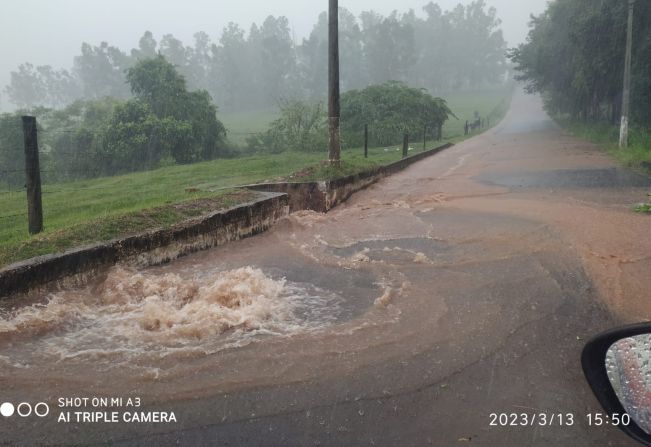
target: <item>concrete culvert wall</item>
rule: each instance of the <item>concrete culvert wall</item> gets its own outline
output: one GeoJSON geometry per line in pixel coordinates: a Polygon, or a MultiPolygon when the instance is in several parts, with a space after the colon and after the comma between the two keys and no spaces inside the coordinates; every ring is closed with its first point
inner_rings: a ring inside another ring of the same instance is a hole
{"type": "Polygon", "coordinates": [[[228,242],[252,236],[267,230],[283,217],[294,211],[307,210],[326,212],[345,201],[354,193],[368,187],[384,177],[404,169],[414,163],[452,146],[447,144],[440,147],[411,156],[388,165],[375,168],[350,176],[328,181],[296,183],[281,183],[250,185],[244,187],[260,192],[264,197],[252,202],[187,221],[167,229],[157,230],[75,249],[62,253],[43,256],[10,265],[0,270],[0,298],[61,282],[85,282],[87,278],[107,267],[120,263],[135,264],[142,266],[161,264],[191,253],[219,246],[228,242]]]}
{"type": "Polygon", "coordinates": [[[167,229],[161,229],[80,248],[57,254],[48,255],[13,264],[0,270],[0,297],[5,297],[17,293],[23,293],[70,277],[87,275],[120,262],[142,265],[153,265],[163,263],[194,252],[222,245],[228,242],[252,236],[268,229],[277,221],[289,213],[288,198],[286,194],[264,193],[262,198],[230,209],[222,210],[187,221],[167,229]]]}

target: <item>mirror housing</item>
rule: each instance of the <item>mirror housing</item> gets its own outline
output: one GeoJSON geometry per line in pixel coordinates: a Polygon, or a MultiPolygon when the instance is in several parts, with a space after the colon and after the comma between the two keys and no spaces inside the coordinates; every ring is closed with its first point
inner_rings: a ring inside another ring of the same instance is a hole
{"type": "MultiPolygon", "coordinates": [[[[606,358],[609,349],[618,341],[627,338],[651,333],[651,323],[644,323],[627,326],[607,331],[595,337],[587,343],[582,352],[581,361],[584,374],[593,392],[604,409],[611,418],[615,414],[623,414],[627,413],[611,384],[607,371],[606,358]]],[[[617,426],[631,437],[644,445],[651,446],[651,435],[647,433],[637,425],[636,421],[632,417],[629,425],[621,424],[617,426]]]]}

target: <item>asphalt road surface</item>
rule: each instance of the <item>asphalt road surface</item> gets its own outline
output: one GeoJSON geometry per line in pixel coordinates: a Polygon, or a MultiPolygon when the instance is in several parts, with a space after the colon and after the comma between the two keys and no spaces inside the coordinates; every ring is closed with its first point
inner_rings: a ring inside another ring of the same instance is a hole
{"type": "MultiPolygon", "coordinates": [[[[495,128],[383,180],[326,215],[304,212],[291,216],[268,233],[141,272],[114,269],[90,288],[57,296],[60,302],[117,292],[158,296],[144,310],[130,302],[119,318],[103,304],[84,310],[98,316],[92,326],[81,329],[73,323],[27,335],[16,333],[10,344],[0,344],[0,355],[12,360],[0,374],[5,399],[55,400],[57,396],[139,396],[147,409],[174,412],[178,422],[165,424],[58,423],[53,418],[0,420],[0,432],[6,443],[111,443],[116,445],[377,446],[635,446],[614,426],[588,426],[588,415],[602,412],[581,374],[579,356],[588,337],[621,323],[651,319],[648,295],[651,266],[651,219],[631,212],[633,203],[644,201],[651,179],[620,168],[593,146],[565,134],[544,114],[538,98],[517,94],[505,120],[495,128]],[[207,296],[211,278],[233,271],[253,285],[248,292],[284,286],[294,290],[285,307],[259,308],[243,326],[215,335],[210,319],[192,327],[186,320],[209,312],[189,313],[187,301],[207,296]],[[151,317],[167,291],[197,283],[204,285],[183,293],[192,297],[151,317]],[[116,325],[147,317],[137,333],[114,340],[111,335],[116,325]],[[174,345],[174,337],[190,337],[182,344],[174,345]]],[[[57,318],[70,312],[58,309],[57,318]]]]}

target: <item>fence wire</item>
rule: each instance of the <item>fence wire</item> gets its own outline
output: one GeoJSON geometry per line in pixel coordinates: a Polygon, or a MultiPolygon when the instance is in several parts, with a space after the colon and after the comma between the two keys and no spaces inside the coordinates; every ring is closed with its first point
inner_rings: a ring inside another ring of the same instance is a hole
{"type": "MultiPolygon", "coordinates": [[[[117,177],[148,172],[171,166],[188,166],[197,162],[223,158],[233,154],[219,153],[205,154],[195,150],[190,157],[183,158],[184,147],[172,145],[165,136],[152,133],[147,138],[130,134],[126,129],[121,141],[111,140],[104,131],[65,127],[61,128],[38,128],[39,173],[42,181],[42,197],[45,227],[48,228],[48,219],[65,219],[80,213],[86,218],[97,217],[117,209],[127,211],[155,203],[169,203],[165,198],[172,195],[177,202],[189,197],[189,193],[207,193],[224,188],[224,179],[244,177],[247,172],[232,172],[212,181],[217,187],[210,187],[210,177],[204,170],[197,178],[187,172],[171,176],[171,171],[158,171],[149,178],[117,177]],[[182,176],[177,181],[174,176],[182,176]]],[[[22,127],[15,129],[13,141],[0,141],[0,147],[8,156],[0,152],[0,220],[5,225],[23,225],[28,213],[21,210],[27,208],[26,199],[27,182],[22,127]]],[[[362,156],[365,144],[369,149],[367,157],[398,158],[403,154],[411,155],[441,139],[457,137],[463,134],[441,135],[437,125],[412,127],[408,147],[403,148],[405,130],[398,127],[380,132],[369,124],[366,142],[362,131],[341,138],[343,150],[356,150],[358,157],[362,156]]],[[[238,130],[225,132],[227,136],[244,141],[244,137],[255,137],[262,142],[267,132],[238,130]]],[[[265,147],[248,150],[239,146],[239,156],[267,154],[271,157],[279,154],[265,147]]],[[[499,104],[486,118],[493,118],[499,114],[504,104],[499,104]]],[[[21,228],[15,231],[25,232],[26,228],[21,228]]],[[[278,176],[272,172],[269,177],[278,176]]]]}

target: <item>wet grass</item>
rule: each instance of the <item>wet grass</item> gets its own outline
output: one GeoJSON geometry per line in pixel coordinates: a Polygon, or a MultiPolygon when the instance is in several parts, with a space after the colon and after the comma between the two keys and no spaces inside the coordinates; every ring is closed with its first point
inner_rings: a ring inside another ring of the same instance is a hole
{"type": "Polygon", "coordinates": [[[219,118],[227,129],[229,142],[230,141],[238,145],[244,145],[248,137],[254,134],[266,131],[272,121],[276,120],[279,116],[279,110],[275,109],[267,109],[250,111],[232,112],[219,112],[219,118]]]}
{"type": "MultiPolygon", "coordinates": [[[[449,139],[460,137],[464,135],[464,125],[466,120],[470,121],[474,120],[474,111],[479,112],[482,117],[489,117],[492,125],[497,123],[504,115],[510,102],[510,93],[502,89],[443,93],[436,95],[446,99],[450,108],[459,119],[453,118],[445,123],[443,130],[444,138],[449,139]]],[[[228,112],[219,112],[219,118],[227,128],[229,141],[239,146],[245,145],[246,138],[254,134],[266,131],[270,123],[279,117],[279,109],[264,109],[250,111],[228,112]]]]}
{"type": "Polygon", "coordinates": [[[135,234],[148,230],[168,228],[178,223],[207,214],[212,211],[227,208],[254,198],[257,194],[244,190],[227,190],[212,194],[208,197],[201,199],[192,199],[173,204],[119,214],[93,218],[58,229],[44,232],[36,236],[4,245],[0,253],[0,266],[36,256],[57,252],[61,252],[71,248],[114,239],[123,236],[135,234]]]}
{"type": "MultiPolygon", "coordinates": [[[[0,191],[0,266],[39,255],[61,251],[76,246],[110,239],[140,231],[169,226],[196,215],[240,203],[249,199],[227,188],[259,182],[324,180],[354,174],[369,168],[390,163],[401,159],[402,151],[398,145],[384,148],[369,148],[369,157],[364,159],[362,147],[342,151],[342,167],[334,168],[324,165],[325,153],[286,152],[279,154],[261,154],[233,159],[224,159],[189,165],[165,167],[156,170],[119,176],[43,185],[44,233],[31,237],[27,232],[26,200],[24,191],[0,191]],[[187,205],[194,202],[199,204],[197,208],[187,205]],[[185,204],[180,211],[177,204],[185,204]]],[[[496,108],[509,94],[497,91],[459,95],[449,102],[460,119],[478,110],[484,117],[493,112],[492,126],[498,123],[508,107],[508,101],[496,108]]],[[[427,141],[427,149],[449,142],[458,142],[464,139],[463,128],[466,119],[448,123],[444,129],[444,141],[427,141]]],[[[247,122],[246,115],[240,115],[230,120],[231,126],[239,125],[242,129],[247,122]]],[[[269,112],[261,112],[255,125],[266,126],[269,112]]],[[[423,149],[422,141],[412,143],[411,155],[423,149]]]]}
{"type": "Polygon", "coordinates": [[[651,214],[651,193],[648,194],[649,202],[647,203],[642,203],[635,207],[635,211],[639,213],[650,214],[651,214]]]}

